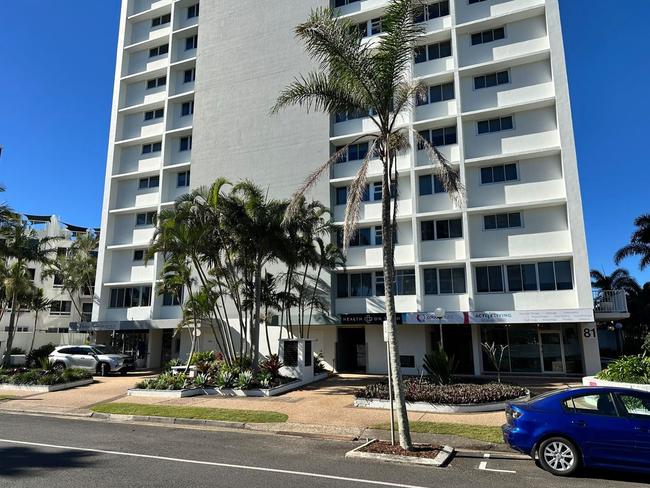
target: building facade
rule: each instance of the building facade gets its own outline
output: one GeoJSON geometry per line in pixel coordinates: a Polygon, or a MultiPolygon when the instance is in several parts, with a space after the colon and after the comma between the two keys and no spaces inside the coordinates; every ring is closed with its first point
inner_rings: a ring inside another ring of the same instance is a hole
{"type": "MultiPolygon", "coordinates": [[[[92,289],[80,295],[72,297],[65,291],[57,277],[43,277],[43,266],[37,263],[31,263],[27,266],[32,276],[33,284],[44,291],[44,297],[52,301],[49,309],[39,311],[37,316],[32,310],[25,310],[20,312],[16,321],[13,347],[29,352],[32,346],[36,348],[46,344],[62,345],[69,344],[82,344],[90,338],[85,334],[80,334],[70,329],[70,322],[87,321],[91,319],[93,304],[92,289]]],[[[46,216],[25,215],[27,219],[40,237],[52,237],[57,239],[54,243],[59,254],[65,254],[73,244],[78,234],[87,232],[86,228],[62,223],[56,215],[46,216]]],[[[7,339],[10,319],[10,310],[5,310],[0,321],[0,356],[2,356],[7,339]]]]}
{"type": "MultiPolygon", "coordinates": [[[[398,156],[399,188],[396,297],[403,368],[410,374],[420,371],[424,355],[441,344],[460,361],[462,373],[481,374],[495,370],[482,349],[482,343],[506,346],[502,368],[506,372],[529,374],[578,374],[598,372],[600,365],[563,47],[558,0],[447,0],[427,2],[417,17],[425,29],[411,65],[411,75],[429,86],[427,95],[401,117],[403,126],[411,130],[411,149],[398,156]],[[415,131],[435,145],[460,172],[466,191],[466,203],[458,207],[443,191],[424,152],[418,148],[415,131]]],[[[287,0],[279,4],[254,0],[200,3],[193,0],[123,0],[119,39],[96,290],[100,299],[89,328],[147,336],[148,365],[153,366],[185,349],[172,335],[181,309],[155,292],[161,261],[143,263],[142,254],[153,234],[152,216],[184,192],[219,178],[255,180],[274,197],[287,198],[313,169],[338,149],[373,130],[364,114],[308,114],[296,107],[270,117],[269,110],[281,89],[297,75],[314,68],[292,31],[314,8],[332,6],[359,27],[370,44],[381,35],[381,19],[387,0],[287,0]],[[246,18],[253,11],[263,12],[263,21],[250,28],[246,18]]],[[[382,332],[383,276],[381,272],[380,165],[377,161],[370,164],[368,191],[361,210],[358,233],[347,257],[347,265],[332,277],[332,323],[311,328],[326,362],[339,371],[385,372],[386,364],[382,332]]],[[[309,196],[330,203],[335,220],[342,221],[348,189],[369,145],[361,139],[309,196]]],[[[610,310],[613,319],[625,311],[610,310]]]]}

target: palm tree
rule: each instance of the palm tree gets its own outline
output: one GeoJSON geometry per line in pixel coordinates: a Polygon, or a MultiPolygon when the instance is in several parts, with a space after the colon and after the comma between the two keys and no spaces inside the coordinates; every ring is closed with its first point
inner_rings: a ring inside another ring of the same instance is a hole
{"type": "Polygon", "coordinates": [[[632,256],[640,256],[639,268],[643,271],[650,263],[650,214],[642,214],[635,219],[634,224],[637,228],[633,233],[630,239],[630,243],[624,246],[617,251],[614,257],[615,264],[618,264],[627,257],[632,256]]]}
{"type": "MultiPolygon", "coordinates": [[[[413,106],[415,98],[425,93],[426,87],[422,82],[412,80],[409,73],[418,39],[422,30],[414,20],[414,9],[420,4],[414,0],[392,0],[386,8],[382,22],[382,33],[373,44],[364,41],[361,34],[350,21],[339,18],[332,9],[320,9],[313,12],[308,20],[296,28],[297,37],[305,43],[307,52],[320,66],[318,70],[298,78],[283,90],[273,108],[272,113],[291,105],[299,105],[331,114],[351,112],[367,114],[374,125],[374,132],[349,142],[353,144],[363,137],[370,138],[369,150],[350,189],[345,215],[343,246],[345,252],[357,223],[361,199],[366,185],[369,160],[378,156],[382,164],[382,187],[383,269],[386,283],[394,283],[394,238],[398,188],[397,154],[409,147],[410,132],[400,127],[399,117],[413,106]]],[[[412,449],[412,444],[400,371],[393,286],[385,286],[385,299],[390,361],[396,396],[400,444],[403,449],[412,449]]],[[[463,189],[459,174],[430,143],[414,132],[419,148],[425,149],[430,159],[435,162],[437,175],[450,196],[462,204],[463,189]]],[[[312,173],[294,196],[287,213],[289,219],[305,192],[347,151],[347,145],[333,154],[328,161],[312,173]]]]}
{"type": "Polygon", "coordinates": [[[609,275],[594,269],[590,271],[592,287],[602,291],[609,290],[624,290],[628,296],[635,295],[640,291],[640,287],[634,278],[629,273],[627,269],[617,268],[609,275]]]}
{"type": "Polygon", "coordinates": [[[42,274],[43,277],[57,277],[61,280],[62,289],[67,292],[78,316],[82,318],[82,312],[80,308],[80,298],[83,293],[92,289],[97,265],[96,251],[98,247],[98,237],[93,233],[80,234],[66,253],[59,254],[47,267],[42,274]]]}
{"type": "Polygon", "coordinates": [[[34,313],[34,328],[32,336],[31,341],[30,347],[28,352],[32,351],[34,344],[39,314],[41,312],[48,310],[52,304],[52,300],[48,299],[44,295],[43,289],[39,288],[35,288],[30,298],[29,307],[30,311],[34,313]]]}
{"type": "Polygon", "coordinates": [[[48,237],[41,237],[24,221],[15,219],[0,229],[1,234],[3,238],[0,242],[0,256],[6,257],[10,264],[8,275],[4,281],[5,292],[10,305],[11,310],[4,365],[8,367],[10,363],[10,357],[8,353],[12,347],[15,331],[15,325],[21,306],[26,304],[25,296],[29,295],[32,289],[31,277],[28,272],[27,263],[41,264],[46,266],[50,265],[52,261],[50,257],[55,250],[52,245],[56,238],[48,237]]]}

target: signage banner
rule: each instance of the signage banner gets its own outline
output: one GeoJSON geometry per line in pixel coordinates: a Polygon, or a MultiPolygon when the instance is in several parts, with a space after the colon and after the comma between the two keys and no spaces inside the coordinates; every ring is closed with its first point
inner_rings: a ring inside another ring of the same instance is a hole
{"type": "MultiPolygon", "coordinates": [[[[341,314],[341,324],[348,325],[382,325],[386,318],[386,314],[382,313],[368,313],[364,314],[341,314]]],[[[397,324],[402,324],[402,314],[397,312],[396,317],[397,324]]]]}
{"type": "Polygon", "coordinates": [[[559,323],[582,322],[594,322],[593,309],[554,309],[548,310],[502,311],[474,311],[464,312],[450,311],[445,313],[445,317],[440,321],[433,312],[409,313],[403,314],[404,324],[436,324],[440,323],[447,324],[492,324],[507,323],[511,324],[524,323],[559,323]]]}

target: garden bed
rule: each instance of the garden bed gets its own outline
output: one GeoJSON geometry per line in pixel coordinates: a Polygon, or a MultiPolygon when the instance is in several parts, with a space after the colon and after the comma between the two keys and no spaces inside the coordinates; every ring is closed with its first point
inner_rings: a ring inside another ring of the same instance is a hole
{"type": "Polygon", "coordinates": [[[17,368],[6,370],[0,370],[0,390],[44,392],[58,391],[91,384],[93,380],[91,372],[80,369],[67,369],[61,372],[52,370],[17,368]]]}
{"type": "Polygon", "coordinates": [[[441,467],[447,464],[447,463],[455,451],[449,446],[444,446],[425,444],[416,444],[411,452],[403,449],[398,445],[393,445],[387,441],[375,440],[370,441],[347,453],[345,458],[358,458],[371,459],[380,461],[402,463],[426,465],[436,467],[441,467]]]}
{"type": "MultiPolygon", "coordinates": [[[[422,378],[404,378],[404,385],[407,408],[412,411],[442,413],[486,412],[503,410],[507,402],[514,401],[523,401],[531,398],[528,390],[518,386],[499,383],[476,384],[468,383],[462,383],[446,385],[439,385],[422,378]]],[[[386,409],[390,408],[388,393],[388,385],[385,380],[355,391],[356,399],[353,406],[360,407],[386,409]]]]}

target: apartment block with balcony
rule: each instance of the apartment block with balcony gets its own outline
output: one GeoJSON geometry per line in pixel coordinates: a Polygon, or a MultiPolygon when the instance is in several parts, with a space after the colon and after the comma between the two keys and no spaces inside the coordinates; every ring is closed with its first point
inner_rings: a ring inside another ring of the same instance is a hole
{"type": "MultiPolygon", "coordinates": [[[[610,306],[609,318],[626,314],[621,303],[599,299],[594,315],[559,11],[558,0],[430,0],[415,14],[424,28],[409,73],[427,85],[427,93],[400,117],[399,124],[433,143],[460,172],[467,198],[462,205],[450,199],[436,178],[436,169],[413,135],[410,149],[397,156],[399,194],[395,284],[402,362],[406,374],[421,371],[423,356],[441,344],[461,362],[461,372],[479,375],[495,370],[482,351],[482,342],[508,345],[503,369],[512,374],[565,375],[592,373],[601,367],[593,321],[610,306]],[[440,307],[447,313],[440,321],[434,313],[440,307]]],[[[366,155],[373,128],[366,114],[308,114],[297,108],[269,117],[269,110],[281,89],[297,75],[314,68],[292,31],[314,8],[330,6],[358,27],[371,47],[382,35],[381,19],[388,0],[288,0],[264,15],[264,21],[251,32],[245,16],[259,9],[257,1],[244,0],[233,5],[203,2],[198,23],[196,2],[181,0],[123,0],[102,226],[103,236],[97,285],[102,297],[93,318],[94,327],[148,335],[149,366],[184,349],[182,344],[170,351],[169,329],[175,327],[181,310],[154,293],[161,262],[157,258],[146,264],[136,258],[153,234],[150,216],[188,189],[221,177],[236,180],[248,178],[268,189],[270,197],[287,198],[329,155],[356,140],[309,196],[330,204],[334,221],[343,221],[348,188],[366,155]]],[[[366,194],[346,266],[332,275],[331,317],[327,324],[315,325],[310,329],[326,362],[339,371],[386,372],[381,326],[384,312],[380,206],[380,161],[370,161],[366,194]]]]}

